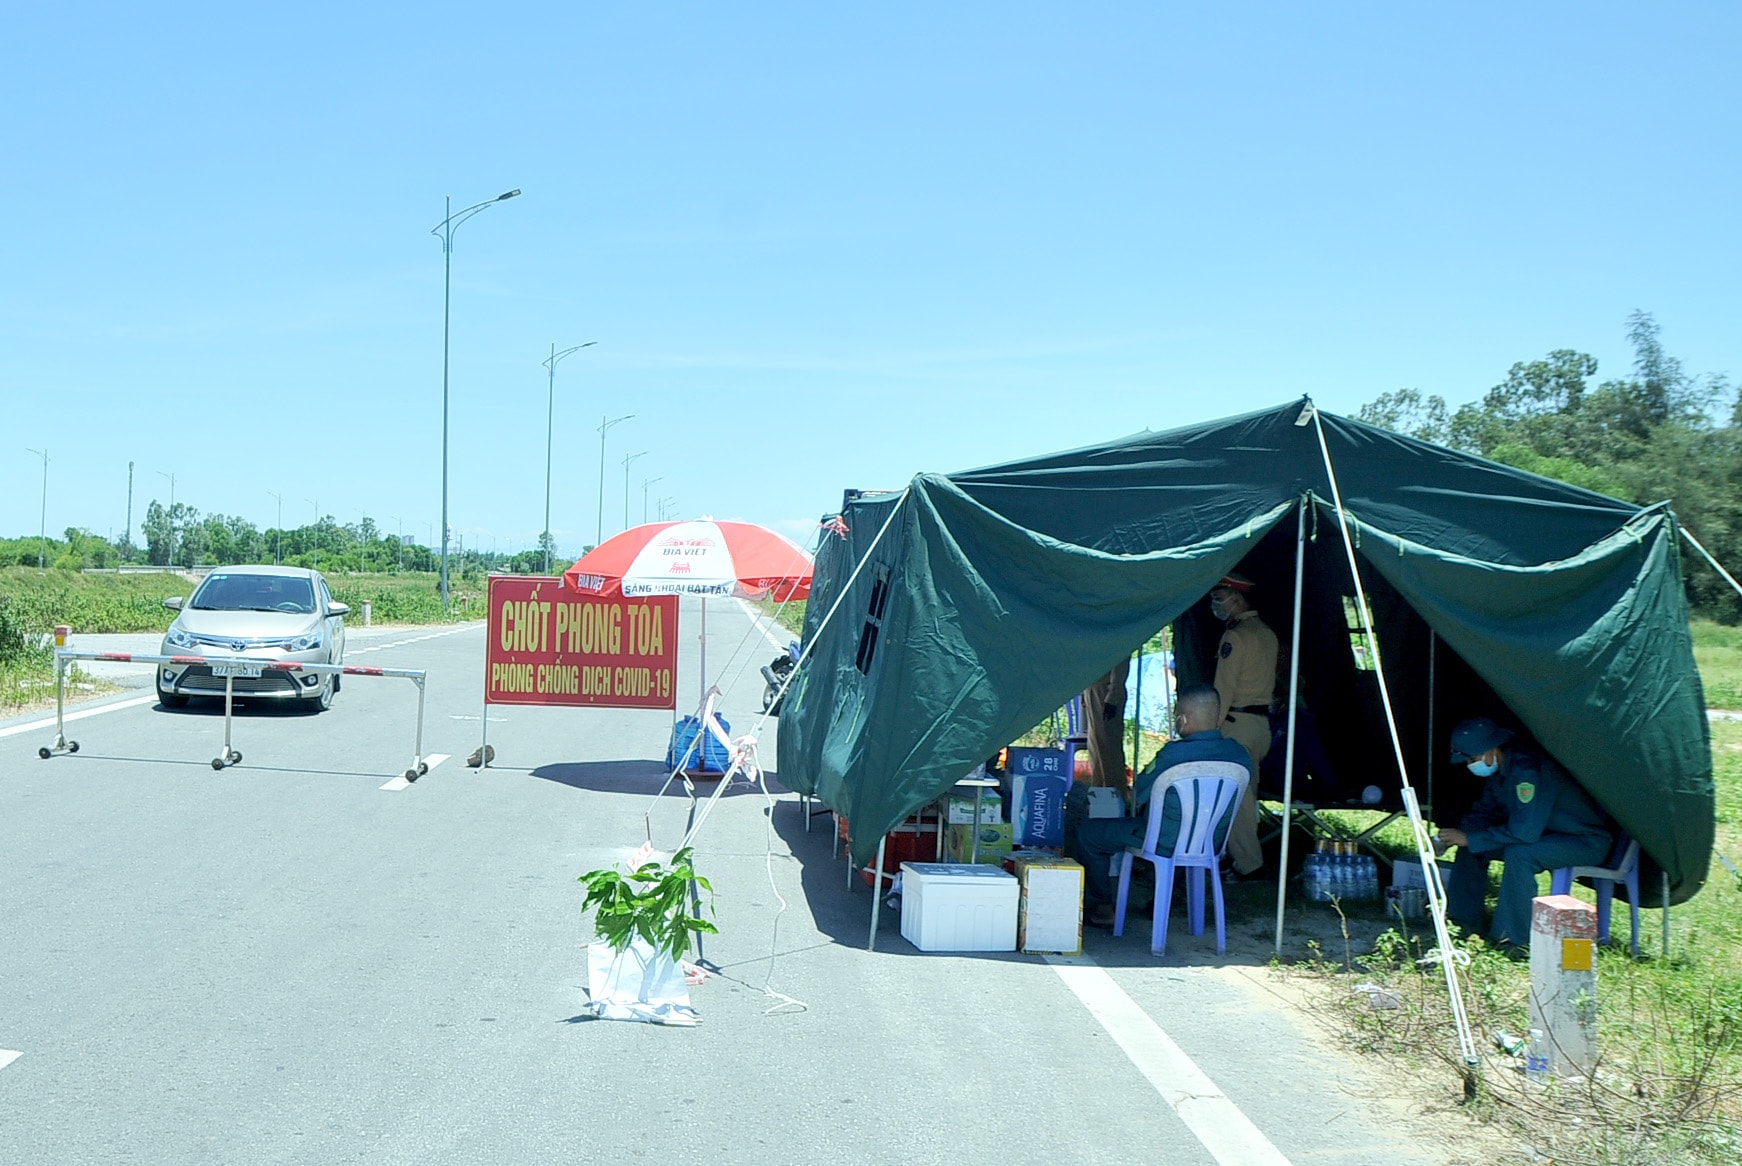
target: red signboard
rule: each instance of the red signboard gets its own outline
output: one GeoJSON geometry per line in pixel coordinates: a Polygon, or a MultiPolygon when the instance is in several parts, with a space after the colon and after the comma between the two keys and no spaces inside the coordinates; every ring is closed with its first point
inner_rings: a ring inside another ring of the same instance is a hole
{"type": "Polygon", "coordinates": [[[601,597],[580,594],[560,586],[558,577],[494,576],[489,578],[485,699],[487,704],[557,705],[670,709],[676,708],[677,596],[601,597]]]}

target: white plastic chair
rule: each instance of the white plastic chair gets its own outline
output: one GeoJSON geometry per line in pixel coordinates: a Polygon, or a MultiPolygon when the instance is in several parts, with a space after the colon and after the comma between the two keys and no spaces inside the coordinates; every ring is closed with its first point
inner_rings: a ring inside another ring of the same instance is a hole
{"type": "Polygon", "coordinates": [[[1196,871],[1186,884],[1191,934],[1202,935],[1204,928],[1204,880],[1206,871],[1214,887],[1218,954],[1225,952],[1225,919],[1223,889],[1218,863],[1226,838],[1218,846],[1215,836],[1217,824],[1232,814],[1251,776],[1245,766],[1229,761],[1194,761],[1172,766],[1159,775],[1151,794],[1145,838],[1141,847],[1129,847],[1120,855],[1113,935],[1122,936],[1134,857],[1145,859],[1155,867],[1156,885],[1151,950],[1156,955],[1164,954],[1175,871],[1196,871]],[[1163,818],[1165,794],[1170,787],[1179,795],[1181,814],[1179,835],[1171,857],[1154,852],[1163,818]]]}
{"type": "Polygon", "coordinates": [[[1606,866],[1583,866],[1555,869],[1551,877],[1551,894],[1569,894],[1574,881],[1581,878],[1591,879],[1597,896],[1599,942],[1607,943],[1610,938],[1612,902],[1616,881],[1627,886],[1631,913],[1631,955],[1637,959],[1639,952],[1639,858],[1640,846],[1623,830],[1618,836],[1606,866]]]}

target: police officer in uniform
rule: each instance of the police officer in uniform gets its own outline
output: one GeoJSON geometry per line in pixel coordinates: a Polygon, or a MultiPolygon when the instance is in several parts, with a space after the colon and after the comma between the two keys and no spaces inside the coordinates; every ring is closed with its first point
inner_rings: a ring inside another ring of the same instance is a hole
{"type": "Polygon", "coordinates": [[[1463,721],[1451,732],[1451,759],[1485,780],[1483,792],[1458,829],[1441,829],[1435,848],[1459,847],[1447,885],[1447,915],[1470,934],[1482,931],[1489,862],[1499,860],[1505,863],[1489,938],[1498,947],[1522,947],[1529,943],[1532,907],[1538,872],[1582,865],[1599,865],[1608,857],[1613,841],[1601,813],[1588,796],[1556,761],[1534,748],[1512,744],[1514,734],[1484,716],[1463,721]]]}
{"type": "MultiPolygon", "coordinates": [[[[1209,591],[1212,614],[1227,624],[1217,650],[1214,685],[1220,699],[1223,735],[1243,745],[1251,757],[1254,774],[1269,751],[1272,735],[1268,712],[1274,693],[1280,643],[1274,631],[1261,619],[1250,601],[1251,580],[1231,572],[1209,591]]],[[[1263,865],[1262,853],[1257,836],[1257,780],[1249,782],[1230,831],[1227,847],[1234,873],[1239,876],[1251,875],[1263,865]]]]}

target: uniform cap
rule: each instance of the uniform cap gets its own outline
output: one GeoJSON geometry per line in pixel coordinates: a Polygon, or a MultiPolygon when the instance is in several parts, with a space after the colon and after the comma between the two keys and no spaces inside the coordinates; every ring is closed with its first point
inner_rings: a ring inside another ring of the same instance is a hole
{"type": "Polygon", "coordinates": [[[1254,585],[1251,580],[1237,573],[1230,572],[1221,579],[1216,586],[1231,588],[1243,592],[1250,590],[1254,585]]]}
{"type": "Polygon", "coordinates": [[[1504,745],[1513,739],[1515,735],[1513,731],[1502,727],[1486,716],[1467,719],[1456,726],[1450,736],[1451,755],[1449,760],[1455,764],[1465,764],[1495,748],[1504,745]]]}

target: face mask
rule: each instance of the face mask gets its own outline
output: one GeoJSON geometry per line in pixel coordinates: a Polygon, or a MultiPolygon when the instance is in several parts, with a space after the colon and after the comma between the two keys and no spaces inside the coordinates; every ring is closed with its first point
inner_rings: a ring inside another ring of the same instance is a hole
{"type": "Polygon", "coordinates": [[[1228,617],[1226,611],[1220,600],[1212,599],[1210,603],[1210,611],[1214,618],[1218,620],[1224,620],[1228,617]]]}
{"type": "Polygon", "coordinates": [[[1491,776],[1497,772],[1499,768],[1498,763],[1475,760],[1468,763],[1467,769],[1474,775],[1485,778],[1491,776]]]}

